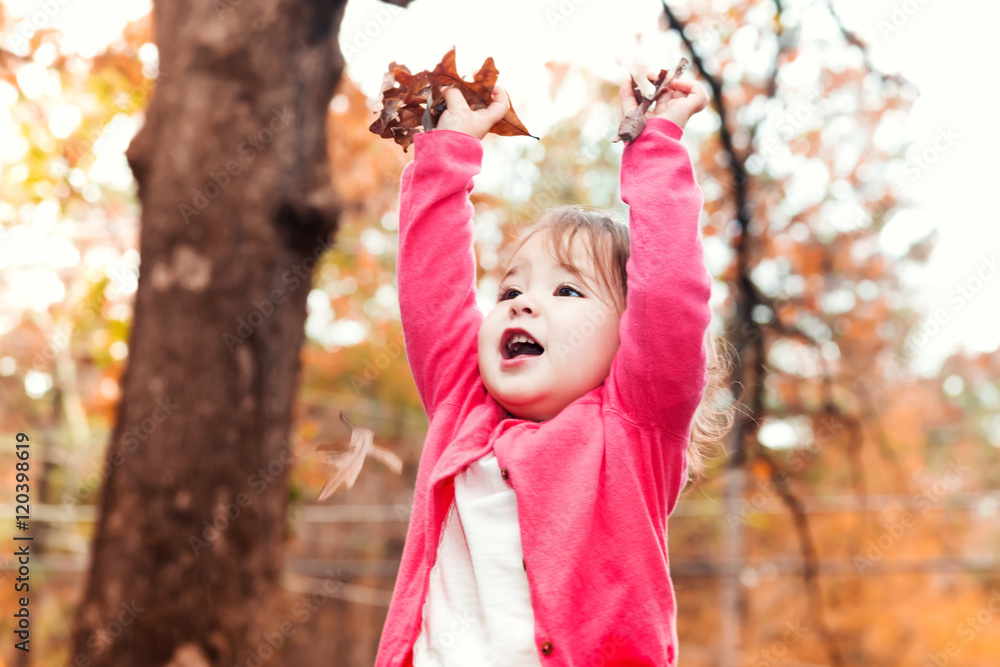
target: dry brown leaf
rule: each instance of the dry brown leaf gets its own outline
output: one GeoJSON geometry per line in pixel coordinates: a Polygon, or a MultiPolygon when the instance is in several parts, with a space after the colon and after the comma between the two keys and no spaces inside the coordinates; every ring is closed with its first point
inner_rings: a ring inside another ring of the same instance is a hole
{"type": "MultiPolygon", "coordinates": [[[[383,138],[391,138],[407,152],[415,134],[433,129],[446,106],[442,90],[447,87],[454,87],[461,91],[471,110],[487,109],[492,100],[492,93],[499,74],[492,57],[488,57],[471,81],[464,81],[457,72],[454,47],[432,71],[424,71],[413,74],[405,66],[392,62],[384,76],[377,111],[379,116],[369,129],[383,138]]],[[[502,136],[531,136],[512,108],[489,131],[502,136]]]]}

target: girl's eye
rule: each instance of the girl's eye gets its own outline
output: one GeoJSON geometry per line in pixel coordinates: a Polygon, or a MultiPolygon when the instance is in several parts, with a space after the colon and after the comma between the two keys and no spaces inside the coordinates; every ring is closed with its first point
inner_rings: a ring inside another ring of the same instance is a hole
{"type": "MultiPolygon", "coordinates": [[[[516,294],[521,293],[517,290],[511,289],[501,289],[498,296],[498,301],[508,300],[512,298],[511,293],[516,294]]],[[[563,292],[567,291],[582,297],[584,296],[577,290],[569,286],[563,285],[556,291],[557,295],[563,295],[563,292]]]]}
{"type": "Polygon", "coordinates": [[[505,300],[512,297],[509,297],[510,292],[517,292],[517,290],[511,290],[505,286],[501,286],[499,291],[498,298],[498,302],[505,300]]]}

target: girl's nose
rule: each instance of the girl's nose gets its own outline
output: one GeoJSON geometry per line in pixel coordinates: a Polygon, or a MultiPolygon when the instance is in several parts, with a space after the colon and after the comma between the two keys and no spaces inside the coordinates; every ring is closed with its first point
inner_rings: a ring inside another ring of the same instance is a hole
{"type": "Polygon", "coordinates": [[[523,293],[522,293],[511,301],[512,314],[516,314],[523,311],[526,314],[532,314],[535,306],[533,298],[523,293]]]}

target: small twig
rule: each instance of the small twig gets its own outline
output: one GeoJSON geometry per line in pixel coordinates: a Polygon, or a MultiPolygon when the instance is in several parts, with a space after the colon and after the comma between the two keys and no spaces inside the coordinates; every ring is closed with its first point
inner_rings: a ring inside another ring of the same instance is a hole
{"type": "Polygon", "coordinates": [[[689,63],[687,59],[682,57],[679,63],[672,74],[662,69],[655,79],[651,76],[647,77],[654,86],[655,90],[650,97],[643,96],[636,83],[634,77],[630,76],[634,95],[638,106],[627,113],[619,126],[619,131],[613,142],[624,141],[634,141],[646,126],[645,114],[649,108],[660,96],[665,90],[674,88],[671,83],[683,74],[689,63]]]}
{"type": "Polygon", "coordinates": [[[643,97],[636,86],[633,77],[633,89],[640,106],[644,113],[660,95],[667,88],[673,88],[672,83],[683,74],[686,70],[689,64],[688,60],[682,57],[673,74],[668,75],[667,70],[661,70],[659,74],[655,79],[651,76],[647,76],[648,80],[654,85],[655,89],[652,95],[648,97],[643,97]]]}

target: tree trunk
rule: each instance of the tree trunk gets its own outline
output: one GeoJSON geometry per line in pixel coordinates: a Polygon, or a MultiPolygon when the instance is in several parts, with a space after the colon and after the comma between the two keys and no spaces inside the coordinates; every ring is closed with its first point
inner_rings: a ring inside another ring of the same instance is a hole
{"type": "Polygon", "coordinates": [[[263,636],[282,632],[266,618],[280,583],[286,534],[287,478],[293,453],[288,440],[312,270],[335,232],[339,211],[327,160],[326,122],[329,102],[344,65],[337,38],[346,0],[183,0],[154,3],[154,20],[161,70],[143,127],[126,152],[143,205],[140,250],[142,261],[121,404],[108,452],[111,471],[103,484],[88,581],[76,615],[70,664],[125,667],[245,665],[253,651],[269,665],[280,664],[281,651],[265,654],[263,636]]]}

